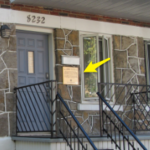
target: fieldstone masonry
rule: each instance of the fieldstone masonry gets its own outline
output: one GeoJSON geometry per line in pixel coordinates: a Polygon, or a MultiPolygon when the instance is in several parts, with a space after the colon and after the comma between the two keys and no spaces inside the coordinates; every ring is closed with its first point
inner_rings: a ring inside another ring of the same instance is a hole
{"type": "MultiPolygon", "coordinates": [[[[62,72],[62,67],[64,66],[66,66],[61,64],[61,55],[76,56],[80,56],[79,43],[79,31],[76,31],[64,29],[55,29],[55,45],[56,51],[55,49],[56,59],[56,79],[58,82],[58,91],[61,95],[67,104],[83,127],[88,134],[98,134],[99,132],[99,127],[96,120],[98,119],[98,112],[94,111],[81,111],[77,110],[77,104],[80,103],[81,103],[81,77],[80,66],[78,66],[79,68],[79,85],[73,86],[67,85],[63,85],[62,72]]],[[[71,116],[67,116],[69,120],[70,117],[71,116]]]]}
{"type": "MultiPolygon", "coordinates": [[[[114,65],[115,79],[115,83],[128,84],[139,84],[144,85],[146,84],[145,71],[144,44],[143,38],[137,37],[132,37],[120,36],[117,35],[113,36],[113,49],[114,65]]],[[[126,124],[129,125],[127,124],[133,125],[134,119],[132,105],[133,107],[132,99],[130,93],[127,93],[128,89],[125,89],[130,86],[127,86],[126,88],[122,87],[119,87],[118,89],[118,93],[120,93],[120,91],[123,91],[121,95],[120,96],[120,100],[117,101],[118,106],[120,104],[124,107],[124,111],[123,112],[119,112],[121,117],[125,120],[126,124]],[[125,98],[123,103],[122,100],[123,98],[125,98]],[[118,102],[122,101],[121,102],[121,103],[118,102]]],[[[137,92],[141,89],[133,86],[130,91],[132,94],[132,91],[137,92]]],[[[133,128],[132,126],[129,127],[133,128]]]]}
{"type": "Polygon", "coordinates": [[[143,38],[135,37],[116,36],[113,36],[114,58],[114,63],[115,79],[115,83],[121,83],[140,84],[146,84],[145,75],[145,71],[144,52],[144,45],[143,38]]]}
{"type": "Polygon", "coordinates": [[[9,136],[13,133],[14,129],[15,120],[14,119],[15,112],[14,108],[15,104],[13,89],[16,85],[17,87],[17,62],[16,43],[16,33],[15,24],[4,24],[8,25],[11,30],[11,35],[9,39],[1,38],[0,36],[0,128],[1,126],[0,133],[0,137],[5,136],[9,136]]]}
{"type": "MultiPolygon", "coordinates": [[[[83,127],[88,134],[93,135],[99,134],[99,113],[96,111],[81,111],[77,110],[77,104],[81,102],[81,81],[79,82],[80,84],[76,86],[64,85],[63,86],[62,72],[61,55],[76,56],[80,56],[79,43],[79,32],[65,29],[55,29],[55,40],[56,68],[56,79],[58,82],[58,90],[64,99],[83,127]]],[[[113,49],[115,81],[115,83],[120,83],[141,84],[146,84],[145,75],[144,52],[144,45],[143,38],[135,37],[130,37],[113,35],[113,49]]],[[[126,107],[127,101],[128,103],[130,99],[128,100],[126,99],[123,104],[126,108],[126,112],[118,112],[121,116],[121,117],[126,119],[126,122],[131,121],[133,117],[133,113],[130,105],[126,107]]],[[[121,97],[125,95],[126,93],[124,90],[121,97]]],[[[80,71],[79,73],[79,79],[81,74],[81,72],[80,71]]],[[[66,114],[66,115],[69,119],[71,117],[66,114]]],[[[122,91],[121,87],[119,90],[122,91]]],[[[119,102],[118,100],[118,104],[120,104],[119,102]]],[[[79,72],[80,68],[79,66],[79,72]]]]}

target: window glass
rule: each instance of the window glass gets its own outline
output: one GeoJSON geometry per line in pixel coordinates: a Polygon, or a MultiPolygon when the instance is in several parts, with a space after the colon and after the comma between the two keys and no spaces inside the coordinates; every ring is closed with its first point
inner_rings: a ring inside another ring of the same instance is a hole
{"type": "Polygon", "coordinates": [[[148,45],[148,71],[149,79],[149,83],[148,83],[150,86],[150,45],[148,45]]]}
{"type": "MultiPolygon", "coordinates": [[[[84,70],[88,65],[92,60],[92,63],[97,63],[97,37],[84,37],[83,40],[83,47],[84,63],[84,70]]],[[[84,92],[85,98],[96,97],[97,97],[97,96],[96,92],[98,91],[97,84],[97,73],[84,73],[84,92]]]]}
{"type": "Polygon", "coordinates": [[[32,51],[28,51],[28,73],[34,73],[34,53],[32,51]]]}

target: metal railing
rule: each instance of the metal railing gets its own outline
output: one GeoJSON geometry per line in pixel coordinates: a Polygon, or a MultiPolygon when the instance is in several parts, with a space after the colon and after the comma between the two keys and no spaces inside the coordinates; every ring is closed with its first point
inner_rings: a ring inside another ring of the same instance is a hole
{"type": "Polygon", "coordinates": [[[57,120],[58,126],[57,124],[60,133],[67,143],[71,150],[77,150],[75,149],[81,150],[79,149],[83,150],[92,149],[97,150],[97,149],[94,144],[89,137],[79,122],[73,114],[63,99],[60,95],[61,94],[57,93],[57,112],[58,110],[57,115],[57,120]],[[82,141],[85,140],[86,140],[86,142],[82,141]]]}
{"type": "Polygon", "coordinates": [[[146,148],[136,136],[124,122],[119,116],[112,108],[102,96],[98,91],[97,94],[99,97],[100,103],[99,101],[100,109],[102,122],[101,123],[101,136],[103,136],[103,132],[106,133],[107,137],[109,137],[114,144],[115,144],[116,148],[116,149],[123,150],[128,150],[132,149],[135,150],[139,150],[139,148],[144,150],[148,150],[146,148]],[[135,142],[131,142],[131,139],[130,141],[131,136],[134,141],[135,142]],[[104,106],[106,110],[103,110],[103,106],[104,106]],[[136,141],[136,147],[134,144],[136,141]],[[104,105],[105,103],[105,107],[104,105]],[[130,135],[130,138],[129,137],[130,135]]]}
{"type": "Polygon", "coordinates": [[[19,134],[17,133],[40,132],[48,132],[50,133],[49,136],[52,137],[54,136],[54,133],[56,133],[55,127],[56,123],[54,120],[54,116],[56,112],[55,107],[54,109],[56,95],[57,87],[56,81],[45,81],[47,82],[43,82],[20,87],[16,87],[14,90],[16,97],[17,101],[16,108],[16,133],[19,134]]]}
{"type": "Polygon", "coordinates": [[[134,131],[136,134],[136,131],[149,131],[150,129],[150,91],[143,91],[145,92],[141,92],[131,93],[133,100],[134,116],[134,131]]]}
{"type": "MultiPolygon", "coordinates": [[[[98,83],[99,91],[99,92],[104,98],[107,102],[119,116],[126,124],[131,130],[135,132],[138,131],[145,131],[150,130],[150,112],[149,114],[150,108],[149,103],[150,99],[150,95],[149,90],[150,92],[150,86],[148,85],[127,84],[111,83],[98,83]]],[[[108,108],[104,106],[103,110],[107,111],[108,108]]],[[[111,116],[111,114],[108,115],[111,116]]]]}

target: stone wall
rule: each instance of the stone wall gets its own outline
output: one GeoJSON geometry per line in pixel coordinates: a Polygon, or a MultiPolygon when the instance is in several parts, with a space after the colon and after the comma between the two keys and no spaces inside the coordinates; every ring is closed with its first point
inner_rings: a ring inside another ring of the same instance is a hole
{"type": "Polygon", "coordinates": [[[11,35],[9,39],[5,39],[0,37],[0,129],[0,137],[5,136],[10,136],[13,130],[15,120],[14,119],[15,114],[14,110],[15,102],[14,98],[13,89],[16,85],[17,87],[17,62],[16,43],[16,33],[15,24],[5,24],[8,25],[11,30],[11,35]]]}
{"type": "MultiPolygon", "coordinates": [[[[56,29],[55,32],[56,64],[56,79],[58,82],[58,90],[64,99],[83,127],[88,134],[93,135],[99,134],[99,113],[95,111],[81,111],[77,110],[77,104],[82,102],[81,101],[81,80],[77,86],[63,85],[62,76],[62,69],[63,65],[61,63],[61,55],[76,56],[80,56],[79,43],[79,32],[77,31],[68,30],[64,29],[56,29]]],[[[145,76],[145,70],[144,49],[144,45],[143,38],[135,37],[129,37],[113,35],[113,51],[114,67],[115,83],[119,83],[126,84],[126,83],[133,84],[144,84],[146,83],[145,76]]],[[[125,120],[128,125],[133,118],[133,113],[130,96],[126,95],[126,89],[124,89],[125,91],[123,92],[121,97],[125,97],[125,101],[121,105],[125,108],[123,112],[118,112],[122,118],[123,119],[125,120]]],[[[81,78],[81,73],[80,71],[79,73],[79,78],[81,78]]],[[[122,87],[119,88],[118,91],[122,91],[122,87]]],[[[115,104],[120,104],[118,99],[118,102],[115,104]]],[[[79,66],[79,72],[80,68],[79,66]]]]}
{"type": "Polygon", "coordinates": [[[115,83],[121,83],[140,84],[146,84],[145,73],[145,69],[144,50],[144,45],[143,38],[137,37],[131,37],[119,36],[115,35],[114,37],[113,35],[113,44],[114,62],[115,81],[115,83]]]}
{"type": "MultiPolygon", "coordinates": [[[[114,37],[113,35],[113,51],[114,63],[115,83],[128,84],[139,84],[146,85],[145,68],[145,60],[144,55],[145,57],[144,48],[144,43],[143,38],[137,37],[133,37],[119,36],[115,35],[114,37]]],[[[125,121],[128,126],[132,129],[134,125],[134,116],[133,105],[132,101],[133,99],[130,93],[141,92],[143,92],[139,90],[145,90],[145,88],[137,88],[137,86],[127,86],[122,86],[115,88],[116,96],[122,92],[119,98],[119,99],[116,100],[116,104],[120,104],[124,107],[123,112],[119,112],[120,116],[125,121]]]]}
{"type": "MultiPolygon", "coordinates": [[[[99,124],[97,120],[99,119],[98,112],[94,111],[81,111],[77,110],[77,104],[80,103],[81,103],[81,74],[79,65],[79,85],[69,86],[71,85],[63,85],[62,72],[62,67],[64,66],[66,66],[61,64],[61,55],[76,56],[80,56],[79,43],[79,31],[76,31],[64,29],[55,29],[55,44],[56,64],[55,69],[56,67],[56,79],[58,82],[58,91],[61,95],[65,101],[68,105],[71,110],[74,114],[83,127],[87,133],[92,134],[98,134],[99,132],[99,124]]],[[[67,117],[70,118],[70,116],[67,117]]]]}

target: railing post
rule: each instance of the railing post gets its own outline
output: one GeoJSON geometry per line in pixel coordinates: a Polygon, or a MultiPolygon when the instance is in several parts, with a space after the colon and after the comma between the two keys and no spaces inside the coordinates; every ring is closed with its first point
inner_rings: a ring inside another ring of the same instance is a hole
{"type": "Polygon", "coordinates": [[[133,130],[134,134],[136,134],[136,127],[135,114],[135,109],[136,111],[135,107],[135,103],[134,94],[132,94],[132,99],[133,105],[133,109],[134,113],[133,111],[134,115],[133,113],[134,117],[133,130]]]}
{"type": "Polygon", "coordinates": [[[53,82],[51,82],[51,136],[53,139],[53,123],[54,125],[53,118],[53,82]]]}
{"type": "Polygon", "coordinates": [[[15,129],[16,129],[15,133],[17,136],[17,91],[14,87],[14,100],[16,103],[15,102],[16,106],[16,111],[15,109],[16,113],[15,120],[16,118],[15,124],[16,122],[15,129]]]}
{"type": "MultiPolygon", "coordinates": [[[[100,124],[100,135],[102,138],[103,134],[103,115],[102,117],[103,113],[103,102],[99,97],[99,110],[100,124]]],[[[98,87],[99,93],[101,91],[101,87],[99,83],[98,85],[98,87]]]]}

